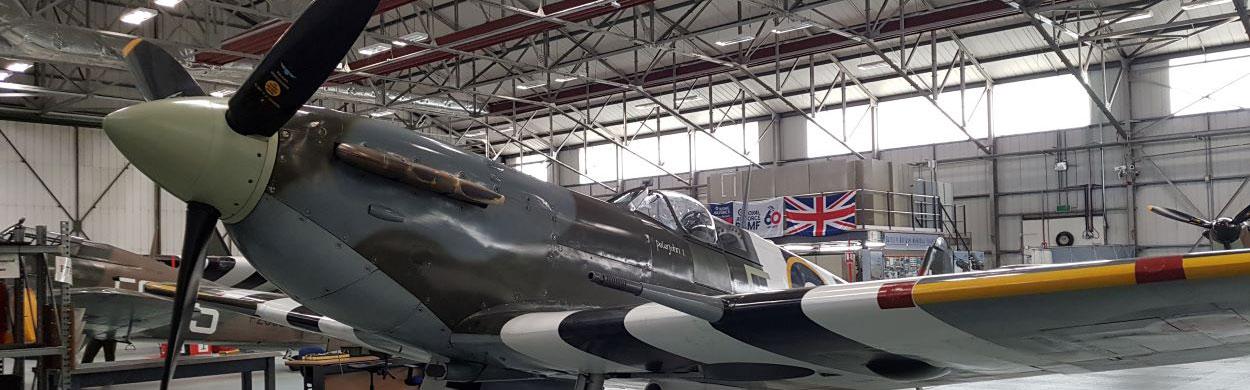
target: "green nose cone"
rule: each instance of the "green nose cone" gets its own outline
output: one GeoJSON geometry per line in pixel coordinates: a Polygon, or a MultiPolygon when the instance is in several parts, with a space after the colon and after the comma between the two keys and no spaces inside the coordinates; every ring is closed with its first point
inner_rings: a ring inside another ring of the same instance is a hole
{"type": "Polygon", "coordinates": [[[263,138],[239,135],[230,129],[225,121],[226,99],[207,97],[169,99],[144,103],[118,110],[105,118],[103,128],[113,144],[141,171],[173,195],[185,201],[195,201],[211,205],[221,211],[223,221],[230,222],[241,220],[254,206],[262,194],[272,167],[277,143],[275,137],[263,138]]]}

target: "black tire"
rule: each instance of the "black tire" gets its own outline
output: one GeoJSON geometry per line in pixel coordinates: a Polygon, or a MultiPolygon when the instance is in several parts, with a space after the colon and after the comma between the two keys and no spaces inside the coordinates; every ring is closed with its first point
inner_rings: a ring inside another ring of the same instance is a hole
{"type": "Polygon", "coordinates": [[[651,384],[646,385],[643,390],[662,390],[662,388],[659,384],[653,383],[649,383],[651,384]]]}
{"type": "Polygon", "coordinates": [[[1058,246],[1062,247],[1066,247],[1073,246],[1075,239],[1073,234],[1066,231],[1062,231],[1056,236],[1055,241],[1058,246]]]}

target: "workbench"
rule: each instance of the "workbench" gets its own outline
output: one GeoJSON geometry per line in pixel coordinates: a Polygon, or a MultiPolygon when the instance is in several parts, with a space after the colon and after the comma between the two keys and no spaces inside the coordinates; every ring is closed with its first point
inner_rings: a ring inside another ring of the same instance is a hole
{"type": "MultiPolygon", "coordinates": [[[[174,378],[186,378],[241,373],[242,390],[252,390],[252,371],[263,371],[265,390],[275,390],[275,358],[282,355],[278,353],[268,352],[264,353],[244,353],[222,356],[180,357],[174,378]]],[[[89,387],[159,381],[163,373],[163,359],[146,359],[80,364],[78,368],[71,371],[70,389],[74,390],[89,387]]]]}

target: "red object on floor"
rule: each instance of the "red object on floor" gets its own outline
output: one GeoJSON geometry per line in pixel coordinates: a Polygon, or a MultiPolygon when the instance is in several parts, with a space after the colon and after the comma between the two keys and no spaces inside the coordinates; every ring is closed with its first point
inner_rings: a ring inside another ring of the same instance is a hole
{"type": "Polygon", "coordinates": [[[220,353],[232,353],[240,351],[237,347],[227,346],[219,346],[213,345],[215,346],[210,346],[210,352],[215,354],[220,353]]]}
{"type": "Polygon", "coordinates": [[[186,345],[187,351],[187,355],[194,356],[210,355],[212,352],[210,346],[205,344],[197,344],[191,343],[186,345]]]}

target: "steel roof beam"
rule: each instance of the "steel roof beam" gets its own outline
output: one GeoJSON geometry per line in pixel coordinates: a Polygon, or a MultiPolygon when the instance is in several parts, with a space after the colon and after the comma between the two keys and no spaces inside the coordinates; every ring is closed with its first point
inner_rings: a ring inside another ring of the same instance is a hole
{"type": "MultiPolygon", "coordinates": [[[[1011,14],[1014,10],[996,1],[986,1],[949,7],[938,11],[921,13],[910,17],[918,23],[904,28],[896,21],[888,21],[881,25],[882,37],[889,37],[906,34],[912,34],[957,26],[1011,14]]],[[[762,48],[748,57],[742,65],[751,66],[765,65],[779,59],[786,60],[856,46],[862,43],[835,33],[831,33],[784,42],[775,48],[762,48]]],[[[668,67],[647,78],[642,86],[646,88],[696,79],[707,75],[725,70],[729,61],[719,58],[702,58],[698,61],[687,62],[668,67]]],[[[609,95],[618,91],[607,86],[591,84],[585,84],[554,91],[555,99],[542,99],[561,104],[609,95]]],[[[488,109],[494,114],[506,115],[534,109],[536,107],[520,107],[513,109],[498,104],[488,109]]],[[[860,26],[854,30],[862,30],[868,26],[860,26]]]]}

